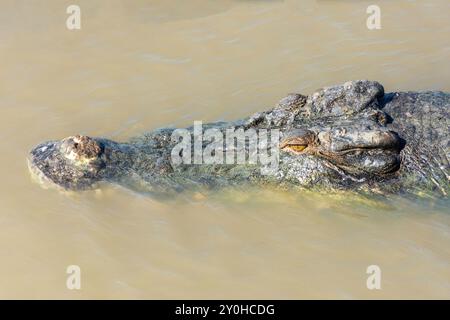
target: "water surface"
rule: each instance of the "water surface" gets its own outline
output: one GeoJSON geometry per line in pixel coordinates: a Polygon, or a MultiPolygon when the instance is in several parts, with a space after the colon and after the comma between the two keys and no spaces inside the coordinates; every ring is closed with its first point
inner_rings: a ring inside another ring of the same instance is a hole
{"type": "Polygon", "coordinates": [[[5,1],[0,2],[0,150],[0,298],[450,298],[450,213],[448,200],[412,200],[394,196],[389,198],[363,198],[347,194],[335,195],[295,194],[270,190],[225,190],[202,199],[183,195],[171,201],[159,201],[112,186],[96,191],[67,195],[44,189],[31,181],[25,161],[29,149],[40,142],[80,133],[123,141],[147,131],[168,125],[189,126],[195,121],[233,120],[269,108],[289,92],[311,93],[317,88],[354,79],[379,80],[387,90],[450,90],[449,1],[377,1],[382,11],[382,30],[371,31],[366,28],[366,8],[372,1],[76,1],[82,11],[82,30],[69,32],[65,26],[67,1],[5,1]],[[374,263],[382,268],[382,290],[369,291],[366,287],[366,267],[374,263]],[[80,265],[82,272],[82,290],[69,291],[66,287],[66,266],[80,265]]]}

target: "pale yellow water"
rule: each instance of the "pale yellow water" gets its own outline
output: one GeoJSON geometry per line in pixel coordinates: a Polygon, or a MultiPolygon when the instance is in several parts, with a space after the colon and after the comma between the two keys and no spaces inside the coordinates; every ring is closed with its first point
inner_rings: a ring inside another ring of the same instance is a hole
{"type": "Polygon", "coordinates": [[[288,92],[312,93],[315,88],[355,79],[379,80],[387,90],[450,90],[450,24],[448,20],[450,5],[447,0],[417,1],[380,1],[382,29],[371,31],[366,28],[366,7],[373,2],[357,1],[75,1],[82,9],[82,30],[70,31],[65,27],[66,8],[73,1],[12,1],[0,0],[0,298],[450,298],[450,213],[448,201],[412,201],[398,197],[387,199],[363,199],[349,195],[323,196],[312,194],[289,194],[268,190],[229,190],[198,200],[182,197],[164,203],[112,186],[99,191],[67,195],[44,189],[32,182],[26,164],[27,152],[34,144],[79,133],[121,140],[166,125],[189,126],[195,120],[233,120],[270,107],[288,92]],[[382,269],[381,290],[368,290],[366,268],[374,263],[382,269]],[[67,265],[78,265],[81,269],[81,290],[67,290],[67,265]]]}

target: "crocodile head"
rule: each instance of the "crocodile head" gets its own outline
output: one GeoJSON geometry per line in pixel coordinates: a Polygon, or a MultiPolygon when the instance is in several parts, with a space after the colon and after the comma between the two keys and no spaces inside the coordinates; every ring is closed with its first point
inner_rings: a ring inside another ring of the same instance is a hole
{"type": "Polygon", "coordinates": [[[153,188],[167,184],[169,188],[181,183],[193,184],[222,185],[226,181],[232,182],[253,180],[272,181],[274,175],[276,181],[311,188],[323,188],[327,190],[352,189],[371,187],[377,184],[386,186],[388,179],[394,178],[401,163],[400,153],[404,144],[401,138],[387,127],[390,117],[381,110],[384,88],[376,82],[366,81],[354,81],[338,86],[324,88],[307,97],[298,94],[290,95],[282,100],[274,109],[251,117],[248,121],[209,126],[223,131],[234,125],[257,129],[279,129],[281,134],[279,164],[260,175],[256,174],[254,166],[230,165],[205,166],[188,165],[175,168],[170,164],[171,145],[170,131],[146,136],[142,139],[125,143],[118,143],[104,139],[91,138],[86,136],[74,136],[58,141],[51,141],[36,146],[29,154],[29,168],[42,181],[51,183],[64,189],[77,190],[89,189],[104,180],[125,184],[131,188],[153,188]]]}

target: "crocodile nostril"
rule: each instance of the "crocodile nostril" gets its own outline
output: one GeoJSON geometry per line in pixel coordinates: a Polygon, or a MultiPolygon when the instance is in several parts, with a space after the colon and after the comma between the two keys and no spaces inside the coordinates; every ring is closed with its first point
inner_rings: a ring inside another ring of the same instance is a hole
{"type": "Polygon", "coordinates": [[[76,135],[78,136],[69,137],[63,140],[61,146],[66,158],[73,160],[83,163],[90,162],[97,158],[101,155],[103,151],[103,147],[101,143],[87,136],[76,135]]]}

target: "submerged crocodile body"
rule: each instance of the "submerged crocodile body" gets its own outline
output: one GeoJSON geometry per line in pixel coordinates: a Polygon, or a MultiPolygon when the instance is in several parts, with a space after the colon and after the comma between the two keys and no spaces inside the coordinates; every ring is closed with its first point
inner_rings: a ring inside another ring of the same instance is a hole
{"type": "MultiPolygon", "coordinates": [[[[58,141],[45,142],[37,146],[29,153],[29,168],[41,179],[68,190],[82,190],[91,188],[102,182],[112,182],[139,192],[162,194],[172,194],[183,190],[214,189],[226,186],[241,185],[268,185],[277,187],[302,188],[331,192],[341,190],[388,193],[430,193],[446,196],[450,193],[449,140],[450,120],[449,116],[450,94],[442,92],[402,92],[385,94],[382,85],[373,81],[351,81],[344,84],[321,89],[311,95],[291,94],[284,98],[272,109],[235,122],[221,122],[204,125],[202,130],[214,128],[216,133],[225,133],[229,130],[249,132],[266,132],[277,130],[278,140],[268,149],[272,155],[277,151],[276,166],[265,166],[260,163],[232,163],[226,160],[227,152],[243,150],[249,152],[254,151],[250,142],[241,144],[221,145],[212,154],[224,153],[215,163],[199,164],[174,162],[174,151],[180,143],[174,136],[175,129],[171,128],[156,130],[123,143],[115,142],[107,139],[84,136],[74,136],[58,141]]],[[[187,128],[189,141],[195,141],[195,128],[187,128]]],[[[199,141],[203,151],[208,145],[208,141],[199,141]]],[[[176,154],[180,156],[189,149],[176,154]]]]}

